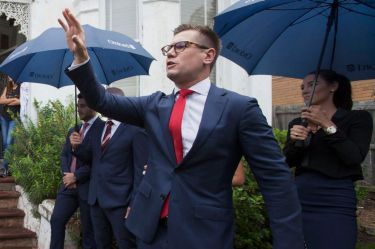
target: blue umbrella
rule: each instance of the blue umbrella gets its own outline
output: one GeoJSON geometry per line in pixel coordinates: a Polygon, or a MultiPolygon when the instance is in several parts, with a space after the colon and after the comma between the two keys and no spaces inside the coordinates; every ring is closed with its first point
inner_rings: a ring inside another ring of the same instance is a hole
{"type": "MultiPolygon", "coordinates": [[[[64,30],[61,28],[50,28],[45,31],[35,39],[25,42],[14,50],[3,62],[0,66],[0,71],[12,77],[13,80],[18,83],[27,82],[36,82],[53,86],[58,88],[74,84],[66,75],[63,71],[73,62],[73,55],[67,47],[64,30]]],[[[95,28],[89,25],[82,25],[85,33],[88,51],[93,68],[99,82],[107,85],[114,81],[133,76],[148,74],[150,65],[154,58],[138,43],[125,35],[116,32],[103,30],[95,28]]]]}
{"type": "Polygon", "coordinates": [[[267,0],[263,1],[257,0],[240,0],[215,17],[214,29],[220,37],[222,42],[222,50],[221,55],[231,60],[245,69],[249,75],[263,74],[302,78],[308,73],[314,70],[319,71],[320,68],[331,69],[343,74],[352,80],[370,79],[375,78],[375,0],[369,0],[267,0]]]}
{"type": "MultiPolygon", "coordinates": [[[[66,43],[64,30],[61,28],[50,28],[45,31],[35,39],[25,42],[14,50],[3,62],[0,66],[0,71],[12,77],[15,82],[36,82],[50,85],[58,88],[69,85],[73,85],[72,81],[65,75],[64,70],[73,62],[73,56],[67,47],[66,43]]],[[[109,84],[114,81],[131,76],[148,74],[150,65],[154,58],[138,43],[125,35],[116,32],[103,30],[95,28],[89,25],[82,25],[85,32],[88,50],[91,62],[99,82],[103,84],[109,84]]]]}

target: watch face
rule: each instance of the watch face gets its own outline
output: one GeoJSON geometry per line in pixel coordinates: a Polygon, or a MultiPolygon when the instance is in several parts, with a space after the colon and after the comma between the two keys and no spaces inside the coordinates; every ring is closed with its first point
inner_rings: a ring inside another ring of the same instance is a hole
{"type": "Polygon", "coordinates": [[[336,133],[337,130],[335,126],[329,126],[331,127],[327,127],[326,132],[328,134],[332,134],[336,133]]]}

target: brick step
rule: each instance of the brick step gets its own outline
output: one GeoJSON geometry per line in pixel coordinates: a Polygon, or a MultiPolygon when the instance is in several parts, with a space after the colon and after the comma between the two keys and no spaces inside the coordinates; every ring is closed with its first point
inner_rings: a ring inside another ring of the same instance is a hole
{"type": "Polygon", "coordinates": [[[23,221],[25,214],[22,210],[18,209],[11,209],[1,208],[0,211],[0,229],[3,228],[17,228],[23,227],[23,221]]]}
{"type": "Polygon", "coordinates": [[[0,209],[3,208],[15,208],[17,207],[18,199],[20,195],[20,193],[14,190],[10,190],[6,191],[0,191],[0,209]]]}
{"type": "Polygon", "coordinates": [[[15,181],[13,177],[0,177],[0,191],[7,190],[15,190],[15,181]]]}
{"type": "Polygon", "coordinates": [[[1,249],[8,248],[15,248],[13,249],[25,247],[26,248],[37,248],[36,233],[24,228],[0,228],[0,247],[1,249]]]}
{"type": "Polygon", "coordinates": [[[33,246],[29,247],[15,247],[11,246],[13,247],[2,247],[2,249],[37,249],[37,247],[31,247],[33,246]]]}
{"type": "Polygon", "coordinates": [[[23,247],[25,246],[17,247],[12,246],[10,247],[1,247],[1,249],[39,249],[37,247],[29,246],[23,247]]]}

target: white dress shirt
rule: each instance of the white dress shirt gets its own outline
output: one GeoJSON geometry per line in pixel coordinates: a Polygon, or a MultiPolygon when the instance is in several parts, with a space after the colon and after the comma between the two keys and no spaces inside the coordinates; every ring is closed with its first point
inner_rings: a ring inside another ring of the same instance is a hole
{"type": "MultiPolygon", "coordinates": [[[[120,122],[116,120],[111,119],[111,120],[113,123],[112,127],[111,128],[111,136],[109,137],[112,137],[121,123],[122,122],[120,122]]],[[[107,125],[106,123],[102,132],[101,139],[101,141],[103,141],[103,137],[105,133],[106,127],[107,129],[107,125]]]]}
{"type": "MultiPolygon", "coordinates": [[[[204,108],[207,97],[211,84],[209,78],[207,78],[188,88],[194,92],[186,97],[186,103],[184,113],[182,120],[181,131],[182,137],[183,153],[184,157],[190,150],[196,138],[198,131],[202,118],[204,108]]],[[[174,93],[177,93],[175,99],[176,100],[178,99],[179,95],[178,91],[181,90],[175,86],[174,93]]]]}

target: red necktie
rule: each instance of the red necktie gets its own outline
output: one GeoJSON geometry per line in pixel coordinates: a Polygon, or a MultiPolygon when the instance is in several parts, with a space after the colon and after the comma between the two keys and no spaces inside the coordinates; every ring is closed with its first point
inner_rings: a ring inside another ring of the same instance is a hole
{"type": "MultiPolygon", "coordinates": [[[[83,124],[79,132],[81,138],[81,142],[83,140],[85,133],[86,130],[90,124],[86,122],[86,123],[83,124]]],[[[76,169],[77,159],[74,155],[72,158],[70,169],[70,172],[73,173],[74,173],[76,169]]]]}
{"type": "MultiPolygon", "coordinates": [[[[181,128],[182,120],[186,103],[186,96],[187,96],[193,93],[193,91],[188,89],[181,89],[179,92],[179,96],[177,100],[174,105],[170,118],[169,124],[169,128],[173,141],[176,159],[177,163],[181,162],[183,158],[183,146],[182,141],[181,128]]],[[[163,205],[160,217],[163,218],[168,217],[169,195],[169,193],[163,205]]]]}
{"type": "Polygon", "coordinates": [[[101,151],[103,152],[108,144],[110,140],[111,136],[111,128],[113,124],[114,123],[110,120],[109,119],[106,123],[106,127],[101,144],[101,151]]]}

